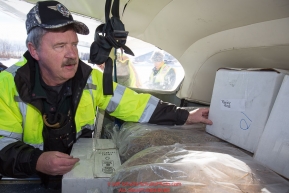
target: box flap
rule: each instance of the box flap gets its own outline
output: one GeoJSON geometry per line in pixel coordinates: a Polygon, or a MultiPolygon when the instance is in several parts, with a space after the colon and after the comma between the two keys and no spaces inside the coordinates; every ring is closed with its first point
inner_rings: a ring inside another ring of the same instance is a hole
{"type": "Polygon", "coordinates": [[[219,70],[223,69],[228,70],[243,71],[270,71],[274,72],[281,73],[289,74],[289,71],[287,70],[272,68],[233,68],[227,67],[223,67],[218,69],[219,70]]]}

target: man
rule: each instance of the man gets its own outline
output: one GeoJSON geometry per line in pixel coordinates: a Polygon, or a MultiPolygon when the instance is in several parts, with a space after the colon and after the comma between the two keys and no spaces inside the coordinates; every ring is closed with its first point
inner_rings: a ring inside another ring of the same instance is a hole
{"type": "Polygon", "coordinates": [[[155,66],[152,70],[152,72],[149,78],[149,82],[148,87],[152,89],[159,90],[169,90],[173,88],[176,80],[176,75],[175,70],[164,63],[164,53],[161,51],[155,51],[152,56],[151,59],[155,66]]]}
{"type": "Polygon", "coordinates": [[[45,181],[51,176],[62,175],[70,171],[79,160],[69,155],[73,144],[81,137],[91,136],[93,130],[97,106],[110,114],[122,120],[136,122],[174,125],[199,123],[212,124],[208,118],[208,109],[198,109],[191,112],[178,108],[172,104],[166,103],[148,94],[138,94],[133,91],[118,84],[114,83],[114,96],[103,95],[102,73],[79,60],[77,47],[78,41],[76,33],[86,35],[89,31],[86,25],[73,19],[68,9],[57,1],[43,1],[36,4],[27,15],[26,25],[27,35],[26,43],[28,51],[23,55],[23,59],[0,74],[0,174],[7,176],[19,178],[38,174],[45,181]]]}

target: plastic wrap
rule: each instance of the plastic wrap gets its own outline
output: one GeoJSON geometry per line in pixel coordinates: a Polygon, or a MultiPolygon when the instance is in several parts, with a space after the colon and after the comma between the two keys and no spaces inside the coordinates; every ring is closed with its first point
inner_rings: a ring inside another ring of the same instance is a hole
{"type": "Polygon", "coordinates": [[[221,141],[221,140],[205,132],[205,128],[203,124],[188,125],[176,126],[163,126],[150,124],[146,124],[126,122],[122,126],[119,133],[115,132],[113,135],[114,140],[119,150],[121,161],[124,162],[132,156],[140,151],[152,146],[172,145],[176,143],[186,144],[187,143],[198,143],[214,141],[221,141]]]}
{"type": "Polygon", "coordinates": [[[288,193],[289,189],[289,182],[272,171],[266,168],[257,162],[249,155],[237,148],[225,143],[219,142],[209,143],[202,144],[177,144],[169,146],[165,146],[151,147],[136,154],[124,163],[110,179],[109,184],[109,192],[163,192],[186,193],[196,192],[201,193],[207,193],[212,192],[216,193],[259,192],[282,193],[288,193]]]}

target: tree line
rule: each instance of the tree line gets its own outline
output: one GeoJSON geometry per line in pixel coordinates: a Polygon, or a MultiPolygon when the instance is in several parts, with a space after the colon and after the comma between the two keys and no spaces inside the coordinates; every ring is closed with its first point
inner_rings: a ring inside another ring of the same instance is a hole
{"type": "MultiPolygon", "coordinates": [[[[21,58],[21,57],[27,49],[25,45],[22,44],[17,42],[13,42],[1,39],[0,40],[0,58],[21,58]]],[[[81,52],[79,54],[80,59],[83,60],[88,60],[89,58],[89,53],[85,53],[81,52]]]]}

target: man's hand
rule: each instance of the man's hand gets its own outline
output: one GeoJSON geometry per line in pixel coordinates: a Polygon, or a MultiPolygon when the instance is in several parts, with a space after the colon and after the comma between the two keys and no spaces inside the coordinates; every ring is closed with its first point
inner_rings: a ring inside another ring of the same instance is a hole
{"type": "Polygon", "coordinates": [[[50,152],[46,152],[42,153],[40,157],[38,158],[36,166],[36,170],[46,174],[53,175],[62,175],[70,171],[73,167],[79,160],[79,158],[74,158],[71,156],[67,154],[62,153],[57,151],[48,151],[50,152]]]}
{"type": "Polygon", "coordinates": [[[208,119],[209,109],[207,108],[200,108],[196,109],[192,111],[191,110],[187,120],[185,124],[189,125],[190,124],[199,123],[203,123],[208,125],[212,125],[213,124],[211,120],[208,119]]]}

